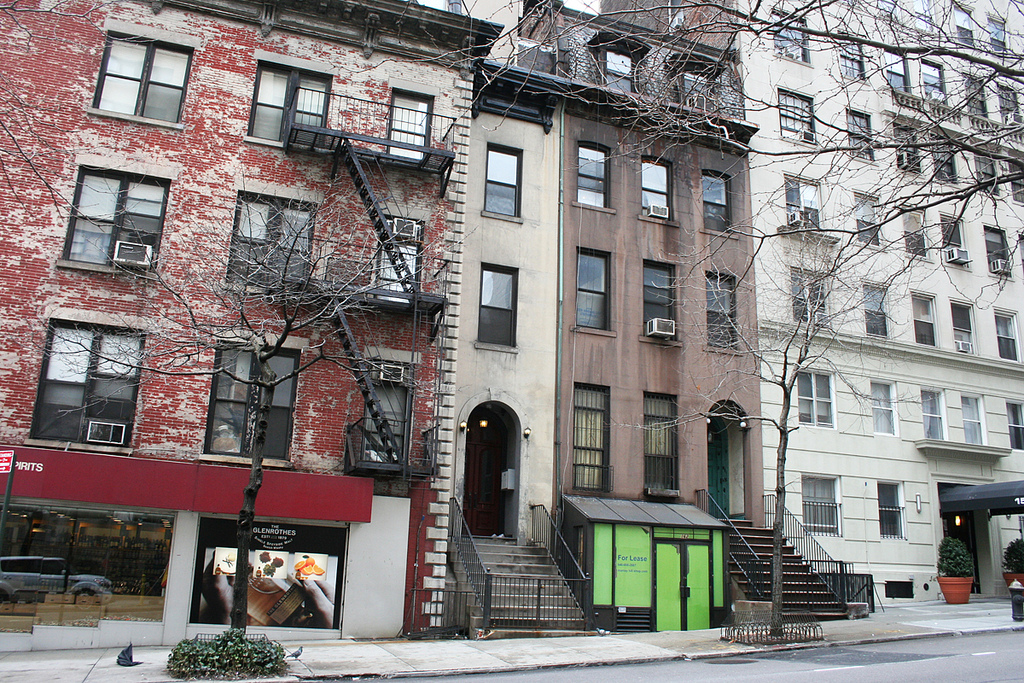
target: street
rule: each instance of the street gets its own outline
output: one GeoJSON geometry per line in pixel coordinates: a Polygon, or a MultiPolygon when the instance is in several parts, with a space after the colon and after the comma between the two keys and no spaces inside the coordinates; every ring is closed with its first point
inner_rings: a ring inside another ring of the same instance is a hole
{"type": "MultiPolygon", "coordinates": [[[[899,681],[905,683],[1021,681],[1024,675],[1024,634],[1018,631],[966,636],[918,639],[862,646],[816,647],[802,650],[651,664],[598,666],[582,668],[564,668],[505,674],[464,677],[467,683],[575,683],[582,679],[620,683],[685,680],[689,683],[703,681],[768,681],[858,683],[899,681]]],[[[436,681],[436,678],[419,678],[411,681],[436,681]]]]}

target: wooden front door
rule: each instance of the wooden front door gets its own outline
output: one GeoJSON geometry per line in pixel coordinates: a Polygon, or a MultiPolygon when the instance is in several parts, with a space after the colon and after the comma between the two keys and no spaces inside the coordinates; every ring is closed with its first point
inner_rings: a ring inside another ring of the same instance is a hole
{"type": "Polygon", "coordinates": [[[502,533],[502,514],[501,475],[505,464],[506,432],[496,414],[485,410],[477,410],[471,415],[467,432],[464,507],[467,524],[474,535],[488,536],[502,533]],[[487,426],[481,428],[481,422],[485,422],[487,426]]]}

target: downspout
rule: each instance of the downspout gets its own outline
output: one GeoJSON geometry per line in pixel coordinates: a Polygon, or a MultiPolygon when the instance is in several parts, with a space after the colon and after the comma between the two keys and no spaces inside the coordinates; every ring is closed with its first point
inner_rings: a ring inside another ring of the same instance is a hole
{"type": "Polygon", "coordinates": [[[564,313],[564,200],[564,143],[565,105],[564,100],[560,103],[559,120],[558,159],[557,166],[558,182],[557,275],[557,302],[556,355],[554,422],[555,433],[554,450],[555,485],[556,497],[553,515],[557,526],[561,521],[562,501],[561,436],[562,370],[563,360],[563,337],[562,333],[564,313]]]}

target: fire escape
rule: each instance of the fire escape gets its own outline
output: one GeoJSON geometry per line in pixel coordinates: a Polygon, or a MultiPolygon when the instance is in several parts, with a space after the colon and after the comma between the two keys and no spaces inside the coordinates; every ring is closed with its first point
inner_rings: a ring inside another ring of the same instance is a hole
{"type": "MultiPolygon", "coordinates": [[[[311,153],[332,158],[331,178],[346,172],[360,198],[379,245],[383,269],[389,269],[391,278],[354,292],[334,293],[347,301],[358,300],[359,309],[412,317],[414,359],[420,326],[429,322],[431,338],[436,337],[446,302],[445,295],[424,291],[415,263],[403,249],[403,238],[417,240],[422,227],[400,218],[390,195],[380,191],[380,178],[387,184],[387,169],[400,169],[438,176],[439,198],[444,195],[455,157],[452,144],[454,118],[433,114],[428,100],[377,102],[304,88],[296,80],[291,83],[283,123],[285,153],[311,153]]],[[[382,402],[376,381],[387,380],[388,364],[365,356],[354,334],[351,320],[340,300],[334,311],[335,329],[366,407],[366,416],[347,427],[344,473],[372,476],[428,476],[432,474],[436,448],[436,427],[422,431],[422,448],[414,452],[411,430],[416,387],[414,365],[395,380],[409,388],[404,408],[410,426],[405,438],[400,438],[382,402]]]]}

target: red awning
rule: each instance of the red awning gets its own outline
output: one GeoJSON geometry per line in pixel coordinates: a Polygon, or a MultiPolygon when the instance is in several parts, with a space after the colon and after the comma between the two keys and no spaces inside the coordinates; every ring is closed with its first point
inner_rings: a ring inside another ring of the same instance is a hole
{"type": "MultiPolygon", "coordinates": [[[[192,461],[187,462],[35,448],[0,446],[0,450],[14,450],[17,460],[13,489],[13,496],[59,501],[236,515],[242,504],[242,493],[249,476],[249,468],[217,465],[192,461]]],[[[331,522],[370,522],[373,490],[373,480],[366,478],[266,469],[256,505],[256,514],[261,517],[278,517],[331,522]]],[[[0,473],[0,487],[5,487],[8,475],[0,473]]]]}

